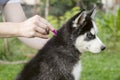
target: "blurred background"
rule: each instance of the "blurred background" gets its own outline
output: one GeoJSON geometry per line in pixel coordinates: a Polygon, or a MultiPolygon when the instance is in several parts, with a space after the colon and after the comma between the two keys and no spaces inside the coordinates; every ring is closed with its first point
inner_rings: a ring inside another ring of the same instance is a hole
{"type": "MultiPolygon", "coordinates": [[[[120,80],[120,34],[120,0],[21,0],[21,3],[25,12],[25,13],[28,18],[32,16],[37,14],[40,15],[45,18],[57,29],[58,29],[70,18],[75,14],[79,12],[80,10],[84,9],[88,10],[92,9],[93,5],[96,4],[97,6],[97,11],[95,19],[97,25],[99,30],[98,35],[105,44],[107,48],[105,51],[100,53],[101,54],[96,54],[86,53],[81,56],[82,63],[83,69],[81,77],[81,80],[120,80]]],[[[25,63],[33,57],[33,55],[35,55],[37,51],[25,45],[16,38],[1,38],[0,41],[0,80],[13,80],[20,71],[25,63]]],[[[2,23],[2,16],[0,16],[0,20],[2,23]]]]}

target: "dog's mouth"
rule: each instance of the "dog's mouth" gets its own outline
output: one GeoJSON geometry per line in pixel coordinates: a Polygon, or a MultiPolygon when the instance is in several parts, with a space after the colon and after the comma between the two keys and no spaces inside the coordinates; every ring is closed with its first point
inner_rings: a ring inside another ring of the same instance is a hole
{"type": "Polygon", "coordinates": [[[106,47],[104,46],[100,46],[102,47],[97,47],[93,49],[90,49],[88,48],[89,51],[93,53],[99,53],[105,50],[106,47]]]}

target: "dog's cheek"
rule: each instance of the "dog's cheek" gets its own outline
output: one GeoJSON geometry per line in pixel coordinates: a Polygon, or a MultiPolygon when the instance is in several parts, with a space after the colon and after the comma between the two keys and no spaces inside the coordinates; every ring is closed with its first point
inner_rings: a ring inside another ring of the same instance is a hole
{"type": "Polygon", "coordinates": [[[81,52],[82,52],[86,51],[85,46],[86,48],[86,42],[84,40],[84,36],[82,36],[84,35],[80,36],[76,39],[75,43],[75,47],[81,52]]]}

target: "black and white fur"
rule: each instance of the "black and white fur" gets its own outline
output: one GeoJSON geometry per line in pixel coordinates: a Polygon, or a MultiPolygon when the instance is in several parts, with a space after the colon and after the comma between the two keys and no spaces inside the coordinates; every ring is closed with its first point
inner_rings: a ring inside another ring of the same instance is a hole
{"type": "Polygon", "coordinates": [[[97,28],[95,23],[93,19],[94,18],[94,14],[95,8],[88,13],[84,10],[83,10],[74,16],[64,24],[62,28],[58,30],[57,35],[58,36],[53,36],[41,50],[39,50],[38,54],[29,62],[27,63],[22,71],[19,75],[16,80],[79,80],[80,78],[81,66],[80,57],[81,53],[83,53],[87,51],[89,51],[93,53],[97,53],[105,49],[105,47],[104,45],[97,36],[97,28]]]}

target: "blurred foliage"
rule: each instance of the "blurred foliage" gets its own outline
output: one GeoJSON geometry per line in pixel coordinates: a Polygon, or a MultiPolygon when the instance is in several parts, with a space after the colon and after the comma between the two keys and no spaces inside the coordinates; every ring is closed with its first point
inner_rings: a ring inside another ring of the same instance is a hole
{"type": "MultiPolygon", "coordinates": [[[[63,16],[66,12],[66,11],[70,10],[76,6],[80,7],[82,9],[87,9],[88,10],[92,8],[95,3],[99,8],[102,8],[102,5],[101,0],[59,0],[61,1],[53,0],[49,0],[49,14],[52,15],[57,16],[55,17],[63,16]]],[[[44,15],[44,11],[46,2],[46,0],[42,0],[40,1],[44,4],[41,4],[40,9],[41,7],[41,14],[44,15]]]]}
{"type": "MultiPolygon", "coordinates": [[[[84,6],[85,5],[87,5],[86,8],[88,10],[92,8],[95,3],[100,9],[102,7],[102,3],[101,0],[80,0],[83,1],[84,6]]],[[[83,6],[79,5],[81,8],[85,8],[83,6]]]]}
{"type": "Polygon", "coordinates": [[[80,9],[79,7],[75,7],[70,10],[65,12],[66,13],[62,16],[58,17],[51,15],[47,17],[49,18],[47,18],[50,23],[54,25],[54,27],[58,29],[59,28],[70,18],[81,10],[80,9]]]}
{"type": "Polygon", "coordinates": [[[5,59],[6,57],[4,45],[3,39],[0,39],[0,59],[5,59]]]}
{"type": "Polygon", "coordinates": [[[96,18],[96,22],[98,26],[99,30],[99,32],[101,35],[99,36],[105,36],[101,38],[105,39],[103,40],[107,42],[108,41],[116,41],[114,42],[119,41],[120,37],[120,25],[119,27],[120,23],[120,9],[119,7],[116,11],[116,13],[108,12],[105,13],[105,12],[98,11],[97,14],[96,18]]]}
{"type": "Polygon", "coordinates": [[[118,8],[116,19],[117,20],[116,23],[117,29],[116,29],[118,34],[116,35],[119,35],[120,38],[120,8],[118,8]]]}
{"type": "Polygon", "coordinates": [[[9,49],[9,53],[6,52],[4,43],[4,39],[2,37],[0,40],[0,59],[5,60],[13,61],[22,60],[29,59],[29,57],[27,57],[27,54],[32,54],[36,53],[36,50],[33,49],[29,47],[22,43],[21,44],[21,40],[20,42],[17,38],[8,38],[8,42],[10,43],[8,43],[9,49]]]}
{"type": "MultiPolygon", "coordinates": [[[[49,0],[49,7],[50,5],[49,10],[50,15],[59,16],[63,15],[66,11],[66,10],[70,10],[72,8],[76,5],[77,0],[59,0],[61,1],[53,0],[49,0]]],[[[46,6],[44,5],[46,0],[42,0],[42,1],[44,4],[40,6],[44,6],[41,8],[44,8],[46,6]]],[[[45,9],[41,9],[43,10],[45,9]]],[[[43,11],[43,12],[44,12],[45,11],[43,11]]]]}

